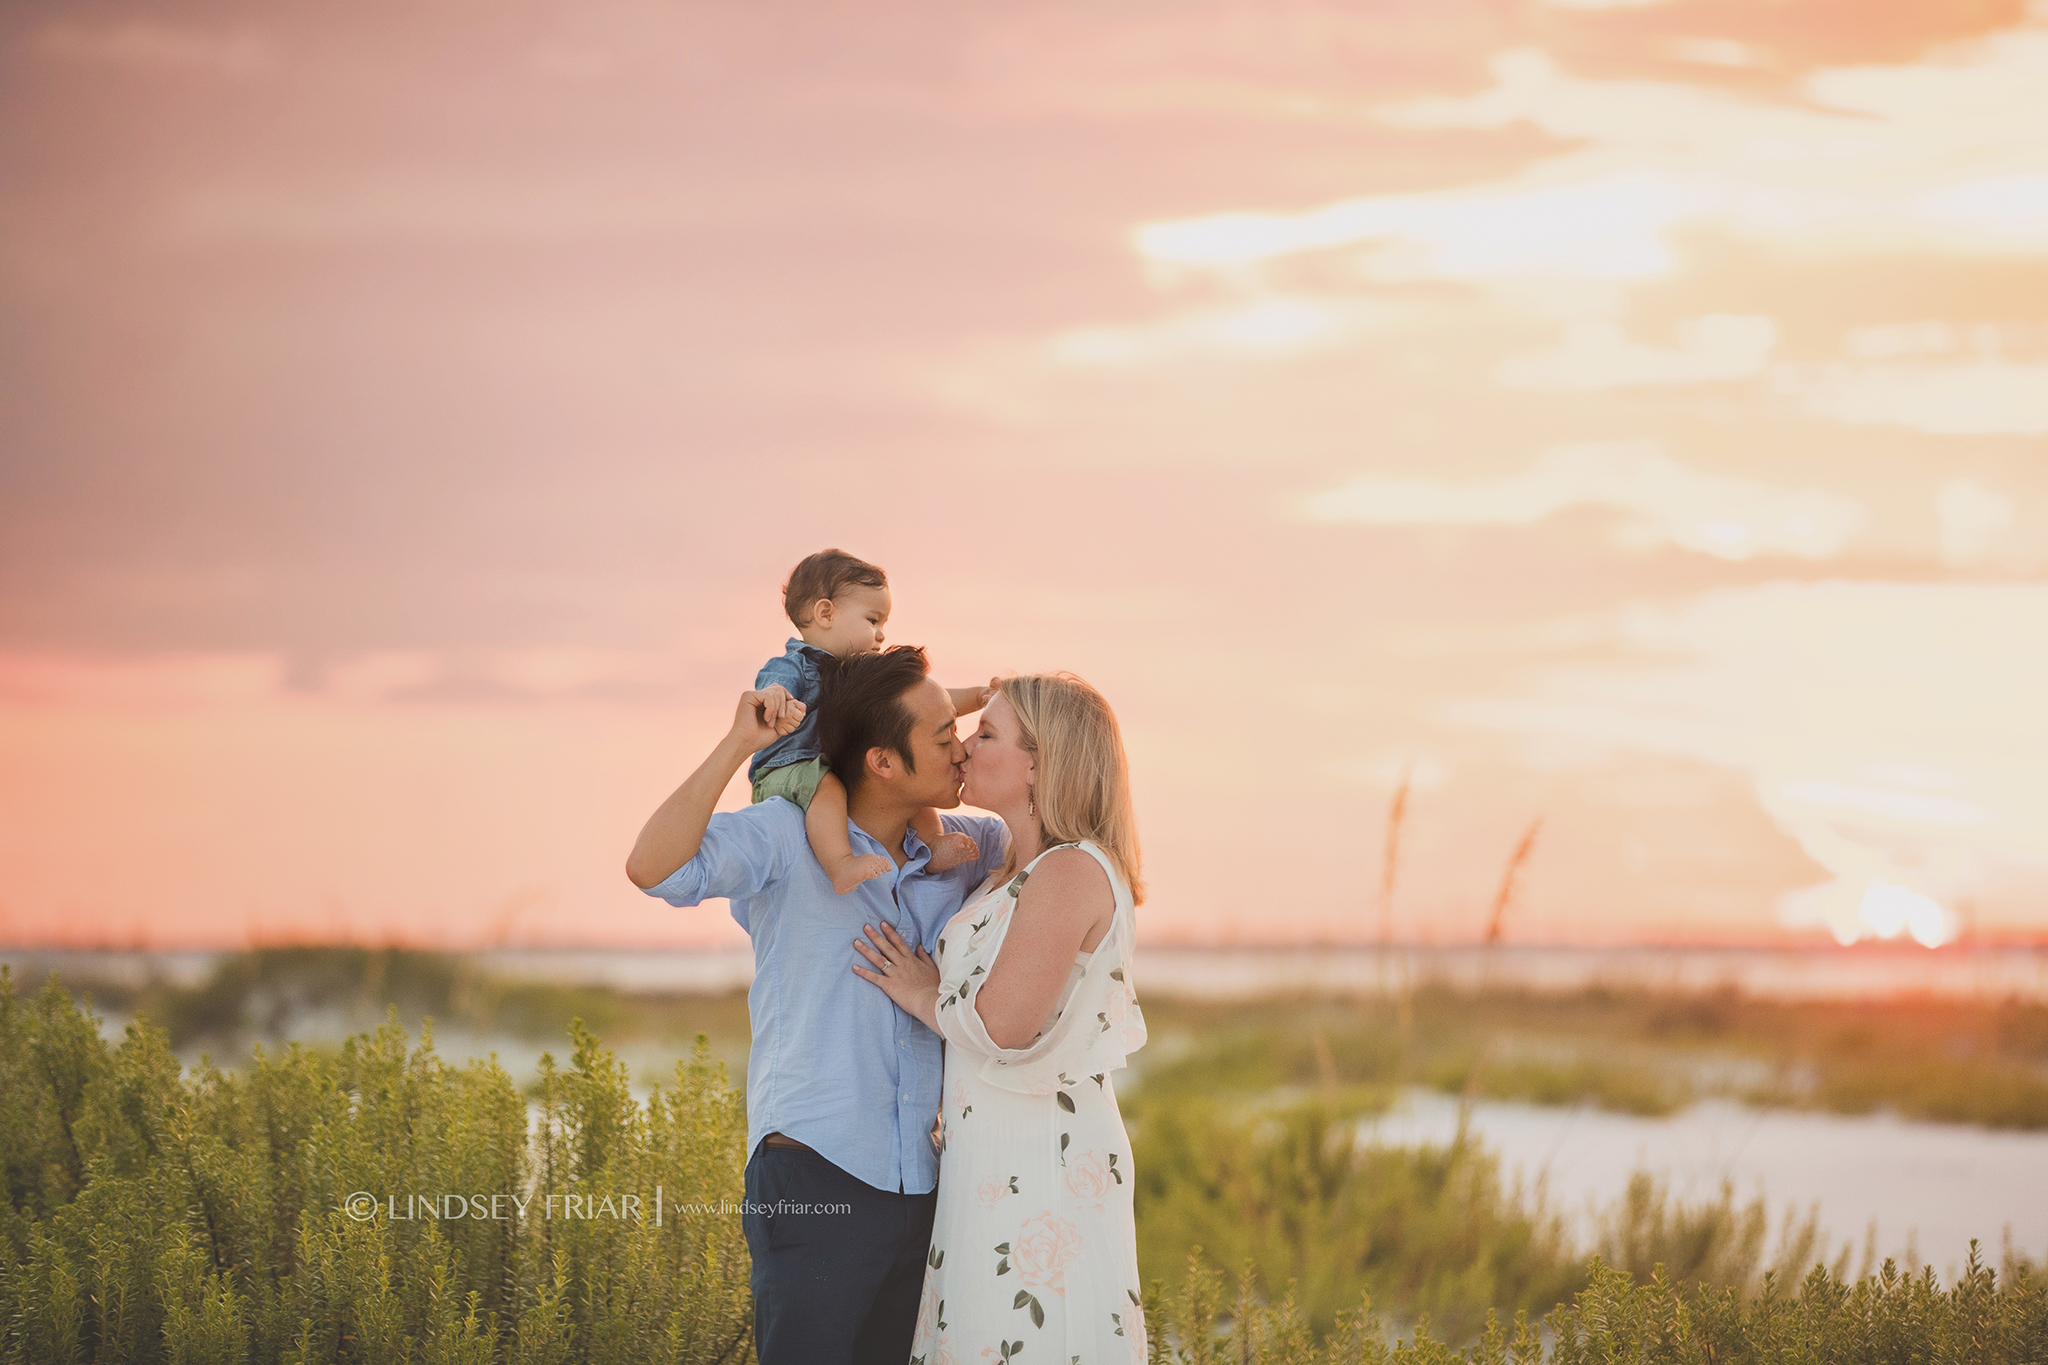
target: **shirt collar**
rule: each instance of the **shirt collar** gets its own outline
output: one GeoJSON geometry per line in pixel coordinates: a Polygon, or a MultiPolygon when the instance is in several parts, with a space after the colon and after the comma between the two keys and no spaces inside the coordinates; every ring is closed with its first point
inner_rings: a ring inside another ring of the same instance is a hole
{"type": "Polygon", "coordinates": [[[816,660],[830,659],[834,657],[827,650],[811,645],[798,637],[792,637],[787,641],[786,655],[807,655],[816,660]]]}
{"type": "MultiPolygon", "coordinates": [[[[895,870],[899,878],[925,871],[932,852],[921,840],[914,829],[906,828],[904,839],[905,864],[895,870]]],[[[875,852],[886,858],[889,854],[876,838],[849,820],[849,838],[854,841],[863,841],[875,852]]]]}

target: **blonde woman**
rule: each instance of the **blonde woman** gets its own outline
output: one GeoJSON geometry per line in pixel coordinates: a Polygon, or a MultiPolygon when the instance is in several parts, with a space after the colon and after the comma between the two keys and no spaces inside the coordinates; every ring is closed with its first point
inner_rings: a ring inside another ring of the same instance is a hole
{"type": "Polygon", "coordinates": [[[852,969],[946,1039],[944,1082],[936,1139],[941,1151],[937,1206],[911,1365],[1028,1365],[1146,1359],[1135,1244],[1130,1146],[1116,1101],[1113,1075],[1147,1037],[1132,984],[1133,908],[1143,895],[1124,753],[1114,714],[1098,692],[1070,674],[1005,678],[967,745],[962,801],[1000,815],[1010,834],[1009,860],[941,931],[935,957],[908,945],[885,925],[854,946],[870,965],[852,969]]]}

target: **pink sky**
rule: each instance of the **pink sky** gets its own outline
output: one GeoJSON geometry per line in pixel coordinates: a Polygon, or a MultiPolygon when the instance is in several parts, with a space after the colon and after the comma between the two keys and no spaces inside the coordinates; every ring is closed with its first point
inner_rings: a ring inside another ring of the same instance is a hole
{"type": "Polygon", "coordinates": [[[1100,685],[1125,721],[1153,891],[1142,933],[1156,943],[1372,939],[1383,820],[1400,773],[1414,778],[1397,916],[1404,938],[1473,940],[1521,830],[1544,820],[1507,933],[1527,941],[2048,938],[2048,100],[2048,8],[2008,4],[1667,3],[875,5],[377,3],[343,7],[18,3],[0,23],[0,942],[183,945],[340,936],[437,944],[740,942],[722,907],[676,912],[638,895],[619,870],[638,823],[716,738],[737,692],[786,637],[777,588],[803,553],[834,543],[885,565],[896,589],[891,639],[926,644],[945,680],[1064,667],[1100,685]]]}

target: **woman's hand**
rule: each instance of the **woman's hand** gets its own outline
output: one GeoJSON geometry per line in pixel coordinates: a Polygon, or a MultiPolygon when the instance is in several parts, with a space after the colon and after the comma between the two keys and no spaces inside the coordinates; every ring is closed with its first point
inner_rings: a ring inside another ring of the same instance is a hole
{"type": "Polygon", "coordinates": [[[885,921],[878,932],[873,926],[863,925],[864,931],[872,942],[856,939],[853,947],[872,965],[873,970],[854,963],[852,971],[881,988],[898,1006],[936,1031],[936,1006],[940,976],[936,963],[921,946],[913,950],[885,921]]]}

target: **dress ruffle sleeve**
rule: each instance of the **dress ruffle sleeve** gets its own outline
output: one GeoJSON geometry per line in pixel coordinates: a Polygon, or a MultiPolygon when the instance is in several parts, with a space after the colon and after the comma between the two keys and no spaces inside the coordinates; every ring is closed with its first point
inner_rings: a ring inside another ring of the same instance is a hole
{"type": "Polygon", "coordinates": [[[981,899],[948,926],[947,934],[965,932],[970,937],[952,972],[941,979],[936,1019],[945,1042],[973,1057],[979,1078],[998,1088],[1026,1095],[1051,1094],[1126,1066],[1128,1056],[1146,1041],[1146,1028],[1130,974],[1134,943],[1133,908],[1128,887],[1104,852],[1089,841],[1077,845],[1092,854],[1109,874],[1116,901],[1112,924],[1086,965],[1083,976],[1052,1026],[1024,1048],[999,1048],[989,1036],[973,1000],[1006,939],[1020,892],[1037,860],[1000,889],[981,899]]]}

